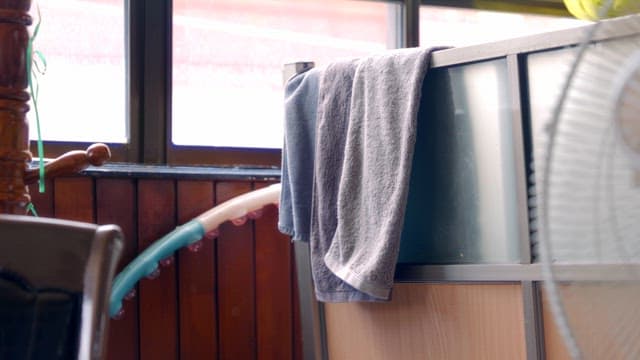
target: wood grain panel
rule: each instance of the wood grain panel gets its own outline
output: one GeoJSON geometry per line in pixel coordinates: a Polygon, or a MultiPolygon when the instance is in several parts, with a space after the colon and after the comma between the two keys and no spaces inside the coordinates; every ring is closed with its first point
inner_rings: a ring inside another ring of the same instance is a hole
{"type": "Polygon", "coordinates": [[[55,218],[88,222],[95,223],[94,206],[94,182],[92,178],[84,177],[63,177],[54,180],[54,200],[55,204],[54,209],[55,218]]]}
{"type": "Polygon", "coordinates": [[[326,304],[325,309],[327,327],[329,358],[333,360],[382,359],[485,359],[490,360],[503,359],[510,360],[526,358],[520,285],[510,284],[493,285],[485,284],[395,284],[393,298],[390,303],[370,303],[326,304]]]}
{"type": "MultiPolygon", "coordinates": [[[[252,227],[249,222],[241,226],[236,226],[227,222],[221,226],[219,238],[217,244],[218,263],[219,331],[219,350],[221,359],[256,359],[255,300],[255,250],[252,227]]],[[[216,184],[216,198],[220,203],[251,190],[251,184],[242,182],[221,182],[216,184]]]]}
{"type": "MultiPolygon", "coordinates": [[[[637,308],[637,300],[640,296],[640,285],[635,282],[612,282],[605,283],[574,283],[569,286],[559,286],[560,295],[562,299],[570,328],[576,340],[583,359],[640,359],[640,313],[637,308]]],[[[548,294],[543,290],[543,315],[545,347],[547,359],[556,360],[571,359],[563,338],[560,334],[548,302],[548,294]]]]}
{"type": "MultiPolygon", "coordinates": [[[[256,313],[257,351],[260,359],[286,360],[292,358],[292,338],[293,332],[292,303],[291,245],[289,238],[280,233],[277,228],[278,209],[274,206],[266,206],[263,211],[263,215],[255,221],[255,249],[256,271],[256,313]]],[[[257,183],[255,189],[265,187],[266,183],[257,183]]]]}
{"type": "MultiPolygon", "coordinates": [[[[140,359],[145,360],[175,359],[179,357],[178,348],[177,292],[175,262],[167,267],[162,267],[159,277],[155,279],[143,279],[139,284],[140,359]]],[[[176,225],[175,181],[169,180],[139,180],[138,187],[138,247],[141,251],[147,247],[153,242],[174,229],[176,225]]]]}
{"type": "MultiPolygon", "coordinates": [[[[179,305],[180,355],[182,359],[217,359],[217,309],[215,247],[217,239],[207,239],[202,241],[200,250],[194,252],[188,249],[181,249],[178,254],[179,292],[179,305]]],[[[214,206],[214,183],[210,181],[178,181],[177,189],[178,199],[177,209],[178,221],[181,225],[214,206]]]]}
{"type": "MultiPolygon", "coordinates": [[[[117,224],[121,229],[124,236],[124,249],[117,270],[118,272],[135,257],[137,250],[136,213],[136,184],[134,180],[128,179],[119,179],[104,178],[96,180],[96,219],[98,224],[117,224]]],[[[139,358],[138,307],[138,296],[134,298],[123,302],[124,316],[119,320],[110,320],[108,340],[106,347],[106,359],[120,360],[135,359],[139,358]]]]}
{"type": "MultiPolygon", "coordinates": [[[[288,238],[282,236],[276,231],[277,210],[271,207],[260,220],[238,227],[228,223],[222,226],[220,240],[205,240],[201,252],[193,253],[183,250],[177,255],[176,264],[162,270],[160,278],[153,280],[144,279],[139,284],[137,298],[124,302],[125,314],[123,319],[111,322],[106,359],[198,359],[202,358],[241,359],[302,359],[302,342],[298,312],[299,307],[295,285],[295,268],[288,238]]],[[[34,202],[40,215],[105,224],[114,223],[122,227],[126,243],[121,267],[152,242],[174,229],[177,224],[189,220],[212,206],[217,191],[220,202],[251,190],[251,182],[224,182],[160,179],[98,178],[75,176],[56,179],[47,183],[47,192],[43,194],[32,193],[34,202]]]]}
{"type": "Polygon", "coordinates": [[[45,193],[40,193],[38,188],[38,184],[30,185],[29,190],[32,202],[37,212],[40,217],[54,217],[54,181],[48,178],[45,182],[45,193]]]}
{"type": "Polygon", "coordinates": [[[553,360],[572,360],[557,327],[553,316],[550,310],[545,290],[542,292],[542,301],[544,337],[546,359],[553,360]]]}

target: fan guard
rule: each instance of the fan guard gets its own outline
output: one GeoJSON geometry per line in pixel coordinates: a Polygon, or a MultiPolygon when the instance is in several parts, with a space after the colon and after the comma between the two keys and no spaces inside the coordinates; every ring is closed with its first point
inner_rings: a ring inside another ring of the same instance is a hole
{"type": "Polygon", "coordinates": [[[595,24],[589,27],[585,42],[576,49],[576,57],[568,72],[567,81],[555,111],[548,124],[546,141],[536,147],[536,183],[539,205],[533,224],[537,245],[537,256],[543,267],[546,301],[572,358],[599,359],[640,359],[640,184],[638,180],[640,151],[640,27],[640,19],[635,16],[595,24]]]}

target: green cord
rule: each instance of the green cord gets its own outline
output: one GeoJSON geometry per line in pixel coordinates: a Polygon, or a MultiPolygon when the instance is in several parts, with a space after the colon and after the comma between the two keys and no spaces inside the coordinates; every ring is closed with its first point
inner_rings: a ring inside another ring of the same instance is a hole
{"type": "Polygon", "coordinates": [[[30,202],[27,206],[26,209],[27,213],[31,212],[35,217],[39,217],[39,216],[36,210],[34,204],[30,202]]]}
{"type": "MultiPolygon", "coordinates": [[[[33,55],[34,55],[33,48],[33,43],[35,40],[39,31],[41,19],[40,9],[38,5],[37,9],[38,15],[38,21],[34,29],[34,33],[29,39],[27,47],[26,65],[29,91],[31,95],[36,119],[37,138],[37,148],[39,160],[39,193],[45,193],[45,182],[44,155],[43,144],[41,135],[40,120],[38,108],[38,94],[39,88],[36,76],[32,69],[33,55]],[[36,91],[34,91],[34,77],[36,82],[36,91]]],[[[43,55],[38,50],[35,53],[43,64],[43,65],[46,70],[46,61],[43,55]]],[[[36,68],[40,70],[37,64],[36,63],[36,68]]]]}

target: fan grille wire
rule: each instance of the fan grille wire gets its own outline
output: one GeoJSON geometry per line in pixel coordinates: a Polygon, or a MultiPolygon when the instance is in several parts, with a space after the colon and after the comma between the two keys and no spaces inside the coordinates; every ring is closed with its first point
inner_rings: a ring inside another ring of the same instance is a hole
{"type": "MultiPolygon", "coordinates": [[[[592,38],[606,36],[600,30],[600,22],[590,26],[581,45],[576,48],[576,55],[547,128],[547,142],[539,150],[536,172],[538,200],[540,207],[534,211],[532,224],[536,245],[535,249],[543,266],[547,302],[572,358],[640,358],[640,311],[635,304],[640,296],[640,285],[639,281],[575,282],[557,283],[554,272],[555,264],[572,263],[607,264],[628,264],[628,278],[640,280],[640,276],[637,272],[640,256],[640,192],[633,180],[635,171],[630,164],[629,157],[622,154],[612,117],[617,105],[611,94],[621,66],[632,53],[640,49],[639,28],[637,19],[624,23],[630,25],[629,33],[636,34],[625,40],[590,44],[592,38]]],[[[636,97],[635,108],[628,111],[634,114],[640,114],[637,107],[640,97],[636,97]]]]}

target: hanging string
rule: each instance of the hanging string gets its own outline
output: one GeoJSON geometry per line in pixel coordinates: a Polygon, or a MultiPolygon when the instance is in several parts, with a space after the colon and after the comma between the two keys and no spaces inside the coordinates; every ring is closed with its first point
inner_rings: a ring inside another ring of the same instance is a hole
{"type": "Polygon", "coordinates": [[[45,184],[44,155],[43,144],[41,135],[40,120],[38,108],[38,101],[39,85],[37,75],[37,73],[44,74],[46,70],[46,60],[43,54],[39,50],[33,51],[33,44],[38,34],[41,23],[41,14],[39,5],[37,5],[38,20],[34,29],[33,35],[28,39],[27,49],[26,66],[29,90],[32,100],[36,120],[37,138],[37,148],[39,160],[39,193],[45,193],[45,184]]]}

